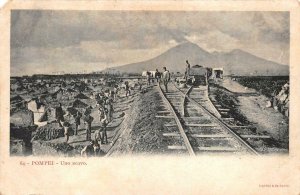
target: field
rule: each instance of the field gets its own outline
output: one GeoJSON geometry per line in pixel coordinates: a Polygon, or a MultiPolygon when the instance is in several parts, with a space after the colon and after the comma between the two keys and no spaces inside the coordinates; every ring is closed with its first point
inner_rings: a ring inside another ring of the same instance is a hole
{"type": "Polygon", "coordinates": [[[272,97],[272,93],[273,95],[275,90],[277,95],[279,91],[280,91],[283,85],[289,81],[289,76],[272,76],[274,77],[268,76],[254,76],[250,77],[234,77],[238,83],[239,82],[242,85],[246,87],[255,89],[256,90],[260,93],[268,97],[272,97]]]}

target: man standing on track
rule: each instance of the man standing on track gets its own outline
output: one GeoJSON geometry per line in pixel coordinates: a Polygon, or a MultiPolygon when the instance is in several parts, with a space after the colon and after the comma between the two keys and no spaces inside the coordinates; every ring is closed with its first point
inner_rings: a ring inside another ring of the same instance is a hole
{"type": "Polygon", "coordinates": [[[163,71],[162,75],[163,83],[165,87],[165,92],[168,92],[168,86],[167,88],[168,84],[169,80],[170,82],[170,72],[165,68],[167,67],[163,67],[163,71]]]}
{"type": "Polygon", "coordinates": [[[157,83],[160,81],[161,75],[161,73],[157,70],[159,69],[156,69],[155,76],[157,83]]]}

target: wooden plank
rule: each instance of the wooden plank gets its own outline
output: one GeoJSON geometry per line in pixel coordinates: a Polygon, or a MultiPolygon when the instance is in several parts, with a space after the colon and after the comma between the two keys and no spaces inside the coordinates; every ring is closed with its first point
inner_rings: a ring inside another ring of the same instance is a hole
{"type": "Polygon", "coordinates": [[[181,146],[171,145],[173,146],[168,146],[168,149],[179,150],[186,150],[186,147],[185,146],[181,146]]]}
{"type": "Polygon", "coordinates": [[[204,151],[230,151],[234,152],[235,151],[239,151],[235,148],[225,147],[198,147],[199,150],[204,151]]]}
{"type": "Polygon", "coordinates": [[[223,118],[221,119],[228,120],[234,120],[234,118],[223,118]]]}
{"type": "Polygon", "coordinates": [[[222,111],[230,111],[230,109],[224,108],[220,108],[217,110],[222,111]]]}
{"type": "Polygon", "coordinates": [[[157,111],[157,113],[171,113],[171,112],[167,110],[165,111],[157,111]]]}
{"type": "Polygon", "coordinates": [[[157,118],[174,118],[174,116],[167,116],[159,115],[154,116],[157,118]]]}
{"type": "Polygon", "coordinates": [[[223,114],[228,114],[228,112],[221,111],[220,113],[223,114]]]}
{"type": "Polygon", "coordinates": [[[221,105],[217,104],[213,106],[217,107],[223,107],[221,105]]]}
{"type": "Polygon", "coordinates": [[[185,124],[185,126],[196,127],[216,127],[219,125],[215,124],[185,124]]]}
{"type": "Polygon", "coordinates": [[[270,139],[271,137],[272,136],[262,135],[240,135],[241,137],[246,138],[253,138],[266,139],[270,139]]]}
{"type": "Polygon", "coordinates": [[[177,124],[166,124],[163,126],[170,127],[177,127],[177,124]]]}
{"type": "Polygon", "coordinates": [[[206,119],[209,117],[207,116],[199,116],[195,117],[192,116],[188,117],[183,117],[183,119],[187,120],[192,119],[196,120],[199,119],[197,120],[206,119]]]}
{"type": "Polygon", "coordinates": [[[232,136],[224,134],[191,134],[191,137],[200,138],[232,138],[232,136]]]}
{"type": "Polygon", "coordinates": [[[163,136],[170,137],[170,136],[173,137],[174,136],[175,137],[179,137],[180,135],[181,134],[177,133],[173,132],[175,133],[163,133],[163,136]]]}
{"type": "MultiPolygon", "coordinates": [[[[191,137],[198,138],[232,138],[232,136],[223,134],[190,134],[191,137]]],[[[170,137],[178,137],[181,135],[178,133],[172,132],[174,133],[163,133],[163,136],[170,137]]]]}
{"type": "Polygon", "coordinates": [[[235,126],[231,125],[233,126],[228,126],[233,129],[246,128],[256,128],[253,126],[235,126]]]}

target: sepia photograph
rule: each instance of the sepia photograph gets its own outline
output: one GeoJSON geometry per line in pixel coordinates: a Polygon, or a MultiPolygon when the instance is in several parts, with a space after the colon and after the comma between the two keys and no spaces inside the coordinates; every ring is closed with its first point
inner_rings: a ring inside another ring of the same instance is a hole
{"type": "Polygon", "coordinates": [[[289,155],[290,48],[290,11],[162,11],[140,10],[136,11],[116,10],[22,10],[13,9],[11,13],[10,28],[10,156],[96,157],[149,156],[157,155],[186,157],[194,156],[289,155]]]}
{"type": "Polygon", "coordinates": [[[0,195],[71,194],[199,194],[266,195],[299,194],[300,184],[299,164],[300,132],[299,108],[300,80],[300,9],[298,0],[170,0],[166,1],[148,0],[102,0],[98,1],[48,0],[16,0],[3,3],[0,12],[1,35],[0,40],[1,65],[0,80],[0,195]]]}

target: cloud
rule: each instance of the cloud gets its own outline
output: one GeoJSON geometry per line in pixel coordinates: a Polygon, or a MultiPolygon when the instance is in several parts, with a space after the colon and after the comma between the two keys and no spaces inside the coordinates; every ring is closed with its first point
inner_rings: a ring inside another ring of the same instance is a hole
{"type": "Polygon", "coordinates": [[[217,30],[213,31],[210,31],[204,34],[198,34],[194,33],[190,35],[186,36],[186,39],[198,45],[204,49],[210,52],[219,51],[225,52],[230,51],[236,48],[240,48],[242,46],[241,45],[239,40],[227,34],[221,32],[217,30]]]}
{"type": "Polygon", "coordinates": [[[209,51],[228,51],[234,49],[242,49],[264,58],[285,64],[289,64],[289,12],[215,12],[157,11],[153,12],[149,11],[86,11],[14,10],[11,15],[11,55],[12,73],[24,70],[24,66],[31,67],[25,69],[29,73],[37,70],[41,71],[46,67],[53,66],[60,70],[70,70],[65,66],[70,64],[79,69],[84,68],[92,69],[107,66],[119,65],[146,60],[160,54],[173,46],[184,42],[188,40],[209,51]]]}

